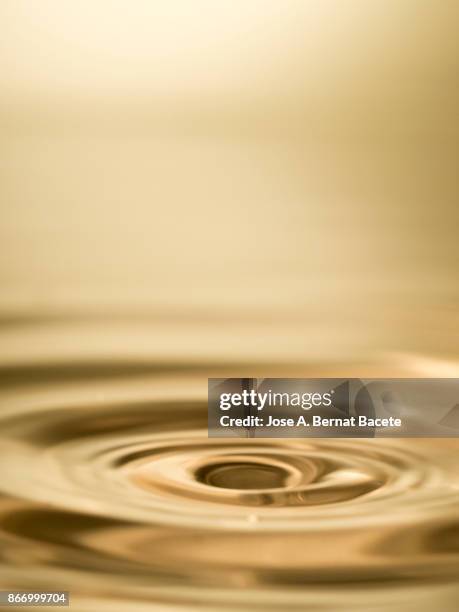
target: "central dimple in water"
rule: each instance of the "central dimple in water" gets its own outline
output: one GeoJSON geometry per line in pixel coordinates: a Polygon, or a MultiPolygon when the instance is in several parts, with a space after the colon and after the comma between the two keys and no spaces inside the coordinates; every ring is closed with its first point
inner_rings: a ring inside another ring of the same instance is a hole
{"type": "Polygon", "coordinates": [[[279,467],[246,462],[236,462],[238,463],[215,465],[202,468],[196,474],[197,480],[202,482],[211,486],[228,489],[245,490],[258,490],[280,488],[286,487],[291,479],[291,474],[287,471],[279,467]]]}
{"type": "MultiPolygon", "coordinates": [[[[367,612],[386,592],[388,580],[410,589],[415,580],[435,590],[440,575],[448,588],[457,582],[459,559],[457,506],[458,498],[457,445],[410,440],[248,439],[208,439],[206,400],[171,399],[177,389],[188,389],[195,376],[175,377],[119,380],[120,372],[116,370],[108,387],[78,370],[64,369],[55,382],[48,371],[40,386],[43,368],[35,374],[32,397],[10,392],[5,410],[0,413],[0,442],[4,449],[1,485],[0,542],[7,564],[0,562],[1,578],[7,569],[10,583],[19,586],[71,585],[74,590],[91,588],[95,598],[104,593],[122,593],[124,610],[142,594],[146,601],[206,602],[205,609],[219,610],[232,600],[236,609],[252,609],[255,594],[261,609],[317,609],[367,612]],[[42,571],[47,583],[33,582],[42,571]]],[[[10,384],[25,378],[20,371],[10,384]]],[[[432,609],[419,606],[416,612],[432,609]]]]}

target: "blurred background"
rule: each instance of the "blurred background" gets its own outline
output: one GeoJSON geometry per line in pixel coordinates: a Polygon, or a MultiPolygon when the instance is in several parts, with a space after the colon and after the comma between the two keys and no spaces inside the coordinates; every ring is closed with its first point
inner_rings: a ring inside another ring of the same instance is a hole
{"type": "Polygon", "coordinates": [[[257,349],[240,337],[245,327],[267,326],[258,351],[275,359],[353,350],[424,351],[451,359],[458,347],[450,340],[457,326],[458,275],[458,189],[457,176],[459,85],[458,3],[384,0],[266,1],[122,1],[2,0],[0,12],[3,31],[0,44],[1,206],[1,311],[7,323],[22,317],[103,316],[103,321],[134,322],[142,317],[175,318],[168,349],[200,355],[208,345],[193,334],[197,324],[227,356],[257,349]],[[175,325],[188,319],[190,337],[175,340],[175,325]]]}
{"type": "Polygon", "coordinates": [[[256,442],[207,440],[207,377],[459,376],[459,204],[459,2],[452,0],[0,0],[0,345],[1,425],[0,510],[1,588],[70,589],[76,611],[232,609],[357,611],[456,609],[459,559],[457,508],[457,445],[455,441],[332,441],[266,441],[262,456],[256,442]],[[270,470],[297,475],[304,488],[271,492],[222,490],[199,480],[207,465],[233,465],[235,452],[270,470]]]}

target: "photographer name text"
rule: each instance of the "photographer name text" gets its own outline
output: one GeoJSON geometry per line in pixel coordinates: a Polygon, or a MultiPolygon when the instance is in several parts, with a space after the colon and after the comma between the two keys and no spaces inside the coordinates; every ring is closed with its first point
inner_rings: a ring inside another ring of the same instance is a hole
{"type": "Polygon", "coordinates": [[[219,420],[222,427],[283,427],[287,428],[296,427],[336,428],[373,427],[381,428],[392,427],[398,428],[402,426],[402,422],[400,418],[393,417],[383,418],[372,418],[364,416],[356,416],[329,418],[325,418],[319,415],[313,415],[310,419],[302,415],[296,418],[289,417],[285,418],[281,417],[274,417],[270,415],[266,418],[259,416],[250,415],[238,418],[227,415],[222,415],[219,420]]]}

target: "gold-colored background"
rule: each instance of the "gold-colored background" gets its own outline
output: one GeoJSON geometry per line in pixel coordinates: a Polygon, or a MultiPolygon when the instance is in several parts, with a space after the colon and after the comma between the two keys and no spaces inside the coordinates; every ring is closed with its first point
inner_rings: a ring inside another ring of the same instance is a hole
{"type": "MultiPolygon", "coordinates": [[[[132,0],[0,0],[0,247],[0,366],[6,383],[14,388],[9,400],[33,401],[17,387],[38,365],[47,376],[76,364],[117,363],[122,374],[125,364],[179,364],[201,368],[201,374],[165,392],[191,398],[205,394],[207,374],[256,376],[322,374],[372,376],[458,376],[459,181],[459,3],[455,0],[132,0]]],[[[107,381],[99,396],[115,392],[107,381]]]]}
{"type": "Polygon", "coordinates": [[[458,295],[458,62],[458,2],[385,1],[180,1],[90,2],[3,0],[0,6],[2,29],[0,72],[1,104],[1,308],[16,313],[153,309],[258,317],[273,315],[288,323],[294,317],[326,320],[369,346],[451,353],[458,348],[451,342],[458,295]]]}

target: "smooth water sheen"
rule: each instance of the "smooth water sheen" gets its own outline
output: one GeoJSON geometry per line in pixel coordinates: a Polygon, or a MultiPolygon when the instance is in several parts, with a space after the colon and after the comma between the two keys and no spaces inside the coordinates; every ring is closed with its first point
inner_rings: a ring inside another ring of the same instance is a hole
{"type": "Polygon", "coordinates": [[[231,373],[246,366],[200,363],[117,362],[92,359],[42,362],[20,361],[2,366],[0,541],[2,589],[69,589],[74,610],[220,609],[407,610],[455,609],[459,566],[459,497],[458,446],[454,440],[213,439],[207,437],[206,377],[231,373]]]}

